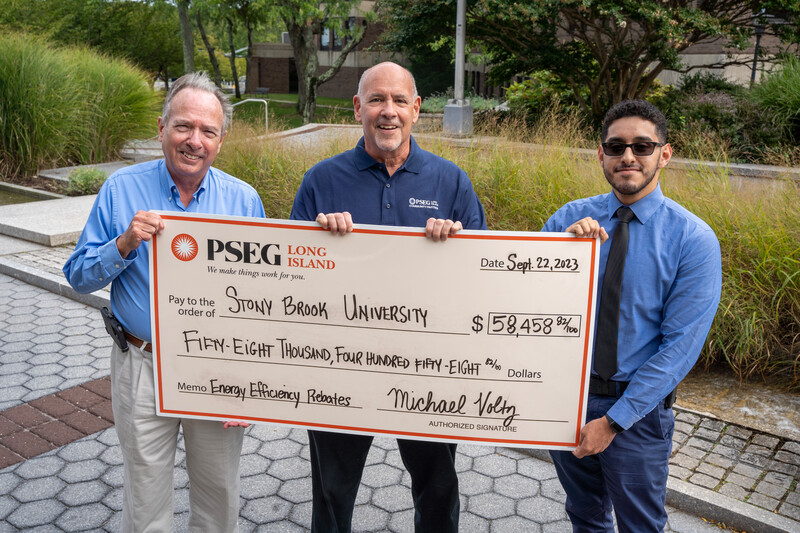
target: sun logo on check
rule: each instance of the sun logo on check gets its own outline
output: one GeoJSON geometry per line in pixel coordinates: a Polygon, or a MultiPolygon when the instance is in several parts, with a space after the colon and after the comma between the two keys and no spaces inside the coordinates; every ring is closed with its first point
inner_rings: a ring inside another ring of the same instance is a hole
{"type": "Polygon", "coordinates": [[[198,245],[195,239],[191,236],[187,234],[179,234],[172,240],[171,247],[172,251],[176,258],[183,261],[189,261],[195,258],[198,252],[198,245]]]}

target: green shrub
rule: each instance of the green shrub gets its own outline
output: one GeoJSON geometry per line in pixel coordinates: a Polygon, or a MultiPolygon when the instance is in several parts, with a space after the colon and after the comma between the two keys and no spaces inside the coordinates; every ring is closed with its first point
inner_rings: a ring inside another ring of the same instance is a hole
{"type": "Polygon", "coordinates": [[[738,94],[743,91],[742,87],[726,79],[722,76],[718,74],[710,72],[699,72],[685,75],[678,85],[678,90],[686,94],[713,93],[719,92],[731,94],[738,94]]]}
{"type": "Polygon", "coordinates": [[[0,170],[8,176],[29,175],[44,167],[98,162],[114,157],[126,140],[140,136],[154,134],[158,112],[155,95],[148,85],[145,74],[121,60],[110,58],[82,48],[56,49],[42,39],[24,34],[0,35],[0,170]]]}
{"type": "Polygon", "coordinates": [[[524,109],[527,113],[537,116],[553,107],[557,107],[567,110],[575,107],[575,97],[572,89],[566,86],[562,81],[549,71],[537,71],[521,82],[512,83],[506,91],[506,95],[509,105],[512,109],[524,109]]]}
{"type": "Polygon", "coordinates": [[[777,70],[769,75],[753,88],[752,93],[753,98],[763,107],[772,111],[780,120],[786,131],[794,141],[800,140],[800,57],[788,56],[777,70]]]}
{"type": "Polygon", "coordinates": [[[71,196],[76,196],[97,194],[107,177],[106,172],[95,167],[81,167],[73,170],[68,177],[69,182],[66,188],[66,193],[71,196]]]}
{"type": "Polygon", "coordinates": [[[732,161],[763,162],[766,147],[778,146],[785,137],[783,121],[776,113],[753,98],[750,90],[726,80],[719,75],[707,73],[686,76],[678,86],[657,96],[652,101],[664,112],[669,124],[670,140],[680,155],[689,158],[718,160],[729,157],[732,161]]]}

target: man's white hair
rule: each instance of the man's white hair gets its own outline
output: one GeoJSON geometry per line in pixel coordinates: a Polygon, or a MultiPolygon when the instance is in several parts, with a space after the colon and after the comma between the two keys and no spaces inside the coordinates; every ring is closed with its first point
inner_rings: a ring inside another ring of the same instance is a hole
{"type": "Polygon", "coordinates": [[[225,94],[213,83],[205,72],[195,72],[182,76],[172,84],[167,94],[163,105],[162,114],[163,123],[168,124],[171,108],[171,104],[176,94],[185,89],[189,88],[208,92],[214,95],[222,106],[223,116],[222,133],[226,133],[232,119],[233,108],[227,95],[225,94]]]}

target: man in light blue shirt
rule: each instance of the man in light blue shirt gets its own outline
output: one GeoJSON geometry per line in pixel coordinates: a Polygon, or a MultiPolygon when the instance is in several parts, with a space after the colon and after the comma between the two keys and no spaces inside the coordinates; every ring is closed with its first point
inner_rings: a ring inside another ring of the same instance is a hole
{"type": "Polygon", "coordinates": [[[111,356],[112,405],[125,468],[122,532],[173,531],[173,468],[179,428],[183,429],[190,488],[190,531],[236,532],[239,504],[239,463],[243,434],[242,428],[227,429],[240,424],[160,417],[155,414],[149,292],[149,244],[153,236],[164,228],[164,222],[154,210],[264,217],[263,204],[253,187],[211,166],[220,149],[233,113],[231,105],[205,74],[188,74],[175,82],[166,97],[159,123],[159,135],[165,159],[135,165],[115,173],[106,181],[98,195],[80,239],[62,271],[74,289],[85,294],[111,284],[111,308],[124,329],[129,350],[114,343],[111,356]]]}
{"type": "MultiPolygon", "coordinates": [[[[612,506],[621,532],[662,531],[668,517],[664,508],[674,420],[671,407],[676,387],[694,365],[703,346],[719,302],[721,287],[721,263],[719,243],[709,225],[663,194],[657,178],[672,156],[664,115],[647,101],[625,101],[611,108],[604,119],[599,159],[612,193],[566,203],[547,222],[542,231],[564,231],[571,222],[585,216],[596,220],[607,230],[611,240],[601,247],[598,294],[601,294],[607,260],[618,234],[623,205],[634,212],[628,225],[629,239],[622,273],[615,369],[606,381],[594,372],[590,384],[586,424],[581,431],[579,446],[574,452],[551,452],[560,479],[567,494],[566,508],[576,532],[613,532],[612,506]]],[[[599,328],[596,334],[594,359],[598,359],[599,328]]]]}

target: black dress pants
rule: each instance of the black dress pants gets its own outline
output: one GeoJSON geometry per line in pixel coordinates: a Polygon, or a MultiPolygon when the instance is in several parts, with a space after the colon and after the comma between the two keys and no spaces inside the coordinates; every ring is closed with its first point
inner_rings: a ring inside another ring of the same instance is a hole
{"type": "MultiPolygon", "coordinates": [[[[309,431],[313,494],[312,533],[349,533],[355,501],[365,463],[373,438],[366,436],[317,431],[309,431]]],[[[412,479],[412,494],[415,510],[415,533],[458,533],[459,503],[458,482],[455,466],[456,444],[398,439],[399,453],[412,479]]]]}

